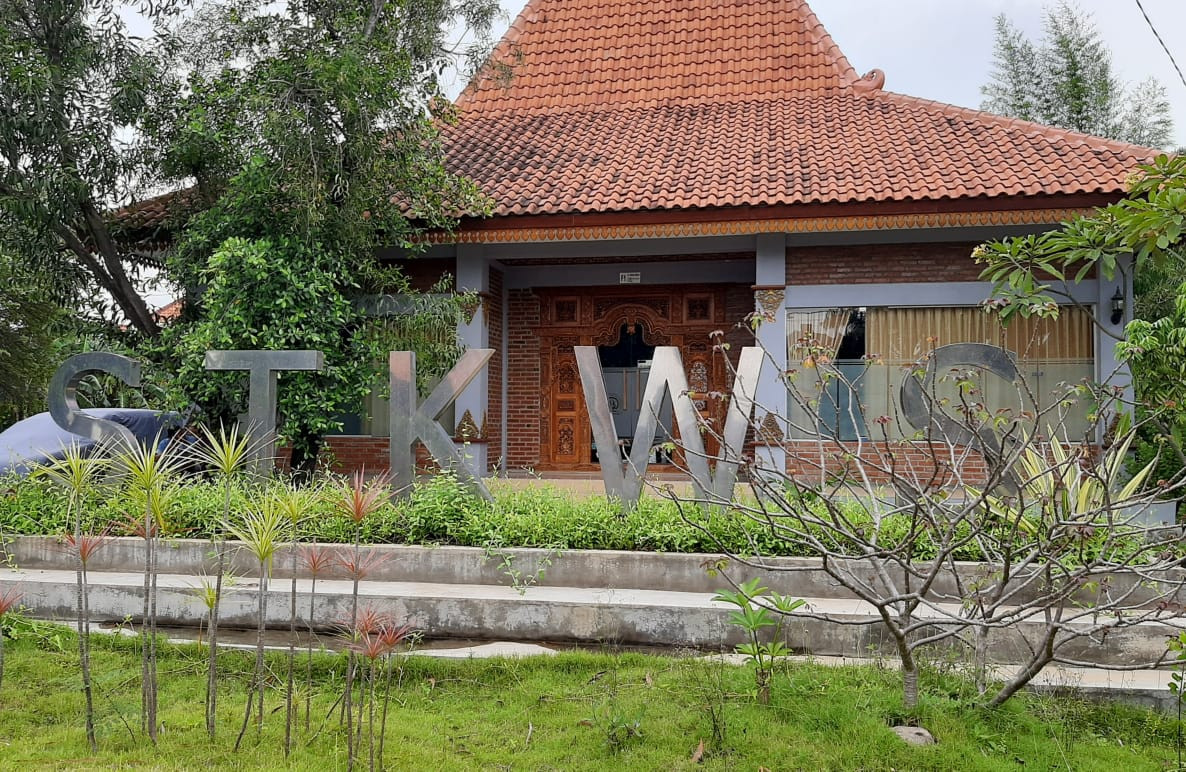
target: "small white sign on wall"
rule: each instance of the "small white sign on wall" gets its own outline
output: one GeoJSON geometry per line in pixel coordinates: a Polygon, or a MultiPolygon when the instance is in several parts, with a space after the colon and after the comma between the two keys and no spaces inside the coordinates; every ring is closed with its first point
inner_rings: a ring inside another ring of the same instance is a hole
{"type": "Polygon", "coordinates": [[[641,284],[641,272],[620,272],[619,277],[619,284],[641,284]]]}

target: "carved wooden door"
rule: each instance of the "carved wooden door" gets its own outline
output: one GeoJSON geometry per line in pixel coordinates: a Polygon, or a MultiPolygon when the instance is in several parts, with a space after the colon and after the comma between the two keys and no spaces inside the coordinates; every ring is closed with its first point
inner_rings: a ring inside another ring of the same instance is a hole
{"type": "MultiPolygon", "coordinates": [[[[726,391],[727,371],[719,355],[714,355],[710,333],[724,325],[724,292],[720,287],[674,286],[636,289],[584,288],[579,295],[570,290],[538,290],[541,299],[540,342],[540,383],[541,387],[540,468],[551,470],[593,471],[591,432],[573,348],[577,345],[609,346],[617,342],[622,326],[642,325],[648,345],[673,345],[679,348],[692,397],[703,417],[715,419],[712,431],[720,431],[724,404],[709,394],[726,391]]],[[[705,449],[710,456],[717,452],[716,443],[708,436],[705,449]]],[[[682,466],[682,457],[675,458],[676,465],[682,466]]]]}
{"type": "Polygon", "coordinates": [[[548,420],[545,425],[551,440],[541,448],[541,458],[549,458],[550,464],[575,467],[589,463],[586,437],[589,432],[584,414],[585,408],[575,356],[574,348],[580,341],[577,337],[563,336],[552,340],[552,345],[544,348],[550,349],[551,359],[550,367],[552,371],[544,382],[550,385],[548,420]],[[551,453],[546,453],[550,443],[551,453]]]}

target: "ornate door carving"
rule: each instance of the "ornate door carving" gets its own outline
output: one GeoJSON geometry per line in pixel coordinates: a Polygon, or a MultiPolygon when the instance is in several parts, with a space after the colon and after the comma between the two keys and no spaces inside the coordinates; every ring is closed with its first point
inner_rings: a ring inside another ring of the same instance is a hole
{"type": "MultiPolygon", "coordinates": [[[[694,400],[708,418],[721,412],[719,402],[708,398],[708,391],[725,391],[726,370],[718,357],[712,355],[711,331],[724,327],[724,287],[684,286],[617,288],[582,288],[578,295],[570,289],[536,290],[541,302],[540,343],[541,406],[540,469],[590,471],[597,468],[592,459],[591,434],[573,350],[576,345],[611,346],[618,341],[622,326],[642,325],[646,345],[676,345],[681,351],[694,400]]],[[[706,450],[711,454],[717,451],[710,441],[706,450]]]]}

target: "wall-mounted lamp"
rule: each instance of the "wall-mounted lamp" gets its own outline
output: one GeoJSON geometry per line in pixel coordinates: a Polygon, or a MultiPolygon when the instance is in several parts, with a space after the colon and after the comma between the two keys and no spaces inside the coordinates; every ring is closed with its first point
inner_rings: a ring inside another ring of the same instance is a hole
{"type": "Polygon", "coordinates": [[[1118,325],[1123,318],[1125,310],[1125,299],[1120,287],[1118,287],[1111,299],[1111,315],[1110,320],[1113,325],[1118,325]]]}

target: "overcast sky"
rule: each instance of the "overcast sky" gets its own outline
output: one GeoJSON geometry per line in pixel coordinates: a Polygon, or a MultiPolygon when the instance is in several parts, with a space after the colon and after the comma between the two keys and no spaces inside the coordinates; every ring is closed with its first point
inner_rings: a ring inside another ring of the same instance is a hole
{"type": "MultiPolygon", "coordinates": [[[[808,0],[812,8],[859,73],[878,67],[886,73],[886,89],[967,107],[980,107],[980,88],[988,79],[992,63],[995,17],[1003,12],[1032,39],[1041,35],[1043,2],[1039,0],[808,0]]],[[[1090,13],[1113,54],[1114,71],[1124,81],[1135,83],[1151,75],[1165,87],[1173,110],[1176,145],[1186,146],[1186,88],[1147,25],[1134,0],[1079,0],[1079,7],[1090,13]]],[[[1182,68],[1186,71],[1186,0],[1142,0],[1147,12],[1182,68]]],[[[497,31],[498,36],[525,4],[525,0],[501,0],[508,17],[497,31]]]]}

